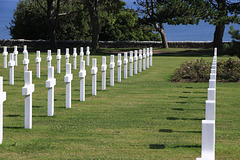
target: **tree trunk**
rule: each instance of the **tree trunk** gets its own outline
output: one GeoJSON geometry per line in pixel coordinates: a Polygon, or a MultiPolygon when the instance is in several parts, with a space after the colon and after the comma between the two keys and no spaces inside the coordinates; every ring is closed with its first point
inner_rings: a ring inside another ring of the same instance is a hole
{"type": "Polygon", "coordinates": [[[92,28],[92,50],[95,51],[100,49],[99,42],[99,38],[100,30],[99,26],[98,9],[98,0],[88,0],[89,2],[89,7],[88,5],[91,22],[92,28]]]}
{"type": "Polygon", "coordinates": [[[56,21],[54,13],[54,9],[55,1],[53,0],[48,0],[48,8],[47,13],[48,11],[47,15],[48,13],[48,26],[49,24],[48,28],[49,32],[50,46],[51,49],[56,49],[57,46],[56,45],[56,21]]]}
{"type": "Polygon", "coordinates": [[[160,36],[161,34],[163,48],[169,48],[168,45],[167,39],[163,25],[163,23],[160,23],[160,36]]]}
{"type": "Polygon", "coordinates": [[[218,26],[217,24],[215,30],[214,35],[214,39],[213,43],[214,47],[217,47],[220,52],[222,49],[222,44],[223,36],[225,28],[225,24],[219,24],[218,26]]]}

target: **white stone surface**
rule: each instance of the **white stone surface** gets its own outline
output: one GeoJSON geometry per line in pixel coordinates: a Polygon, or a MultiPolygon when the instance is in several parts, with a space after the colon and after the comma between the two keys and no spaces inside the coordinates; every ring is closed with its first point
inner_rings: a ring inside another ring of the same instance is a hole
{"type": "Polygon", "coordinates": [[[123,60],[124,66],[124,79],[127,79],[128,73],[128,53],[126,52],[124,52],[124,62],[123,60]]]}
{"type": "Polygon", "coordinates": [[[3,92],[3,77],[0,77],[0,144],[2,144],[3,138],[3,102],[6,101],[6,92],[3,92]]]}
{"type": "Polygon", "coordinates": [[[149,52],[150,58],[150,68],[152,65],[152,58],[153,54],[152,47],[150,47],[150,54],[149,52]]]}
{"type": "Polygon", "coordinates": [[[40,69],[41,65],[40,67],[41,62],[40,51],[36,51],[36,60],[35,58],[36,66],[36,77],[39,78],[40,78],[40,73],[41,75],[40,69]]]}
{"type": "Polygon", "coordinates": [[[147,48],[146,59],[147,66],[145,67],[149,68],[149,57],[150,55],[149,48],[147,48]]]}
{"type": "Polygon", "coordinates": [[[216,81],[216,73],[210,73],[210,79],[215,79],[216,81]]]}
{"type": "Polygon", "coordinates": [[[142,72],[142,51],[143,50],[139,49],[139,72],[142,72]]]}
{"type": "Polygon", "coordinates": [[[61,49],[57,49],[57,57],[56,55],[57,63],[57,73],[61,73],[61,49]]]}
{"type": "Polygon", "coordinates": [[[214,56],[217,56],[217,48],[214,48],[214,56]]]}
{"type": "Polygon", "coordinates": [[[130,51],[129,64],[129,76],[133,76],[133,51],[130,51]]]}
{"type": "Polygon", "coordinates": [[[146,51],[147,50],[143,49],[143,71],[146,70],[146,51]]]}
{"type": "Polygon", "coordinates": [[[208,88],[208,100],[211,100],[216,101],[216,89],[214,88],[208,88]]]}
{"type": "Polygon", "coordinates": [[[211,73],[215,73],[216,74],[217,73],[216,69],[211,69],[211,73]]]}
{"type": "Polygon", "coordinates": [[[7,60],[8,52],[7,53],[7,48],[8,47],[4,46],[4,50],[2,54],[3,54],[3,56],[4,62],[3,60],[4,64],[3,66],[5,67],[3,68],[7,68],[7,62],[8,64],[7,60]]]}
{"type": "Polygon", "coordinates": [[[206,108],[205,119],[208,120],[215,120],[216,114],[215,101],[211,100],[207,100],[206,103],[206,108]]]}
{"type": "Polygon", "coordinates": [[[102,90],[106,90],[106,72],[107,68],[106,61],[106,57],[102,57],[102,64],[101,68],[102,74],[102,90]]]}
{"type": "Polygon", "coordinates": [[[66,66],[66,75],[64,77],[64,81],[66,84],[66,108],[71,108],[71,82],[73,78],[73,74],[71,72],[71,63],[67,63],[66,66]]]}
{"type": "Polygon", "coordinates": [[[81,47],[80,50],[80,62],[83,61],[84,54],[83,47],[81,47]]]}
{"type": "Polygon", "coordinates": [[[80,101],[85,101],[85,78],[86,74],[85,65],[85,61],[80,61],[80,70],[79,74],[80,80],[80,101]]]}
{"type": "Polygon", "coordinates": [[[33,84],[32,83],[32,71],[25,71],[24,74],[24,80],[25,84],[23,88],[22,89],[22,95],[26,96],[25,97],[25,128],[28,129],[32,129],[32,93],[33,93],[35,89],[35,85],[33,84]]]}
{"type": "Polygon", "coordinates": [[[203,120],[202,123],[202,137],[201,158],[197,158],[197,160],[215,160],[215,121],[213,120],[203,120]]]}
{"type": "Polygon", "coordinates": [[[48,116],[53,116],[54,114],[54,87],[56,84],[56,79],[54,77],[54,67],[48,67],[48,80],[46,82],[46,88],[48,88],[48,116]]]}
{"type": "Polygon", "coordinates": [[[66,64],[69,63],[70,54],[69,53],[69,48],[66,48],[66,55],[65,53],[66,64]]]}
{"type": "Polygon", "coordinates": [[[8,65],[10,68],[9,73],[10,71],[9,76],[9,83],[10,85],[14,85],[14,65],[15,67],[14,54],[12,53],[10,53],[10,62],[9,60],[8,65]]]}
{"type": "Polygon", "coordinates": [[[92,95],[97,95],[97,74],[98,70],[97,65],[97,60],[98,59],[94,58],[92,60],[92,67],[91,71],[92,77],[92,95]]]}
{"type": "Polygon", "coordinates": [[[76,70],[77,68],[77,48],[73,48],[73,69],[76,70]]]}
{"type": "Polygon", "coordinates": [[[138,72],[138,52],[136,49],[134,52],[134,74],[137,74],[138,72]]]}
{"type": "Polygon", "coordinates": [[[109,64],[110,72],[110,86],[114,86],[114,70],[115,64],[114,59],[114,55],[111,55],[110,58],[110,66],[109,64]]]}
{"type": "Polygon", "coordinates": [[[86,53],[87,59],[87,66],[91,65],[90,64],[90,49],[88,45],[86,53]]]}
{"type": "Polygon", "coordinates": [[[17,46],[14,46],[14,53],[13,51],[14,54],[15,66],[18,66],[18,53],[17,46]]]}
{"type": "Polygon", "coordinates": [[[216,79],[210,79],[209,82],[209,88],[216,88],[216,79]]]}
{"type": "Polygon", "coordinates": [[[117,66],[118,68],[118,82],[121,82],[121,68],[122,62],[121,57],[121,53],[119,53],[118,56],[117,66]]]}
{"type": "Polygon", "coordinates": [[[24,45],[24,51],[23,49],[24,58],[23,63],[24,67],[24,71],[28,71],[28,66],[29,62],[28,55],[27,47],[28,46],[24,45]]]}
{"type": "Polygon", "coordinates": [[[51,50],[49,50],[47,51],[48,55],[47,57],[48,67],[52,66],[51,65],[52,58],[51,54],[51,50]]]}

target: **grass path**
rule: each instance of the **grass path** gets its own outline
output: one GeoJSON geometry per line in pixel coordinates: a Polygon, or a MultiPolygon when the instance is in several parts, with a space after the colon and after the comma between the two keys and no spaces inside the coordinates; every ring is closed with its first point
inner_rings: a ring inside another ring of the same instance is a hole
{"type": "MultiPolygon", "coordinates": [[[[73,74],[72,89],[72,109],[65,109],[65,85],[64,81],[65,69],[65,59],[62,55],[62,70],[61,74],[56,74],[56,54],[54,54],[52,64],[55,68],[55,77],[57,81],[55,88],[55,113],[53,117],[47,117],[47,89],[44,84],[47,79],[47,70],[46,53],[41,54],[42,60],[41,67],[41,78],[37,80],[36,75],[35,52],[29,55],[30,60],[29,69],[33,71],[33,82],[35,85],[35,91],[33,94],[33,129],[30,130],[24,129],[24,96],[20,95],[24,84],[23,77],[22,52],[19,55],[19,66],[15,68],[15,86],[9,86],[9,69],[3,69],[3,56],[0,56],[0,76],[4,76],[4,89],[7,93],[7,99],[4,103],[4,135],[3,143],[0,147],[0,159],[120,159],[134,159],[191,160],[201,156],[201,121],[205,116],[205,101],[207,98],[207,83],[170,83],[169,80],[176,67],[177,67],[183,62],[198,58],[190,55],[184,56],[180,55],[170,56],[165,55],[161,56],[156,55],[153,60],[153,67],[125,80],[123,78],[121,83],[116,82],[114,87],[109,87],[109,65],[107,72],[107,91],[101,91],[101,56],[91,54],[91,58],[97,58],[98,66],[98,85],[97,96],[91,96],[91,78],[90,71],[91,67],[86,67],[87,71],[86,84],[86,102],[79,102],[79,60],[77,70],[72,70],[73,74]]],[[[240,123],[239,108],[240,104],[239,97],[239,83],[217,83],[216,157],[217,160],[227,160],[225,159],[237,160],[240,156],[240,123]]],[[[211,56],[205,55],[204,58],[208,61],[212,60],[211,56]]],[[[117,66],[115,69],[115,81],[117,78],[117,66]]],[[[109,64],[110,58],[107,54],[107,64],[109,64]]],[[[117,56],[115,56],[115,63],[117,60],[117,56]]],[[[69,61],[72,62],[72,55],[69,61]]]]}

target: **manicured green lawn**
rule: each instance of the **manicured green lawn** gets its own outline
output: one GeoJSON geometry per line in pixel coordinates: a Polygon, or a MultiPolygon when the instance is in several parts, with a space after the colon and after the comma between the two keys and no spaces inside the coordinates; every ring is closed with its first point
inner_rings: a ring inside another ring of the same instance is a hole
{"type": "MultiPolygon", "coordinates": [[[[15,69],[15,86],[9,86],[9,69],[3,69],[3,56],[0,56],[0,76],[4,76],[4,89],[7,93],[7,99],[4,103],[4,132],[3,143],[0,147],[0,159],[145,159],[178,160],[195,159],[201,155],[201,120],[205,118],[205,101],[207,98],[207,93],[208,83],[171,83],[170,78],[176,68],[183,62],[193,60],[199,57],[193,55],[177,54],[163,54],[163,56],[154,56],[153,61],[153,67],[126,79],[122,79],[121,83],[116,82],[117,78],[117,66],[115,69],[115,86],[110,88],[109,75],[110,71],[108,65],[107,76],[107,91],[101,91],[101,55],[91,55],[91,58],[97,58],[98,64],[98,85],[97,96],[91,96],[91,76],[90,72],[91,66],[87,67],[86,86],[86,102],[79,102],[79,61],[80,57],[78,55],[78,70],[72,70],[73,75],[72,88],[72,109],[65,109],[65,85],[64,81],[65,71],[65,59],[63,54],[62,59],[62,70],[61,74],[56,74],[56,53],[53,53],[53,59],[52,64],[55,68],[55,77],[57,81],[55,88],[55,112],[53,117],[47,117],[47,89],[44,84],[47,79],[47,70],[46,53],[41,54],[42,59],[41,66],[41,79],[36,78],[36,72],[35,53],[29,54],[30,61],[29,68],[33,73],[33,82],[35,85],[35,91],[33,94],[33,129],[24,129],[24,97],[21,92],[24,85],[23,75],[24,75],[22,62],[23,58],[22,52],[19,55],[19,64],[15,69]]],[[[240,156],[240,123],[239,108],[240,104],[239,97],[239,83],[217,83],[216,144],[216,160],[237,160],[240,156]]],[[[208,61],[212,61],[212,55],[202,55],[208,61]]],[[[107,65],[111,59],[107,53],[107,65]]],[[[115,64],[117,60],[117,56],[115,56],[115,64]]],[[[69,61],[72,62],[72,55],[69,61]]]]}

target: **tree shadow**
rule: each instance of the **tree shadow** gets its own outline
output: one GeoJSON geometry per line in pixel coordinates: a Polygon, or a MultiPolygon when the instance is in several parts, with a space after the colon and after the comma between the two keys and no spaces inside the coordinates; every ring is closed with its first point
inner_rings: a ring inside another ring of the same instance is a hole
{"type": "Polygon", "coordinates": [[[166,117],[167,120],[204,120],[204,118],[185,118],[171,117],[166,117]]]}
{"type": "Polygon", "coordinates": [[[186,104],[188,102],[175,102],[181,104],[186,104]]]}
{"type": "Polygon", "coordinates": [[[21,117],[21,115],[7,115],[4,117],[21,117]]]}
{"type": "Polygon", "coordinates": [[[201,148],[201,145],[197,144],[195,145],[177,145],[170,148],[201,148]]]}
{"type": "Polygon", "coordinates": [[[177,57],[211,57],[213,56],[213,52],[212,49],[204,50],[198,49],[200,50],[194,50],[188,49],[190,50],[180,51],[172,51],[168,52],[166,51],[162,52],[160,51],[157,53],[155,52],[154,56],[163,56],[174,57],[172,56],[177,57]]]}
{"type": "Polygon", "coordinates": [[[182,108],[172,108],[172,110],[183,111],[185,110],[182,108]]]}
{"type": "Polygon", "coordinates": [[[150,144],[149,147],[149,149],[165,149],[165,144],[150,144]]]}
{"type": "Polygon", "coordinates": [[[11,129],[24,129],[24,127],[19,127],[9,126],[5,126],[2,128],[11,129]]]}
{"type": "Polygon", "coordinates": [[[174,131],[171,129],[159,129],[159,132],[167,133],[171,133],[175,132],[180,133],[203,133],[200,131],[174,131]]]}
{"type": "Polygon", "coordinates": [[[190,93],[192,92],[183,91],[185,92],[181,92],[184,93],[190,93]]]}
{"type": "Polygon", "coordinates": [[[189,97],[183,96],[179,96],[179,98],[187,98],[189,97]]]}

